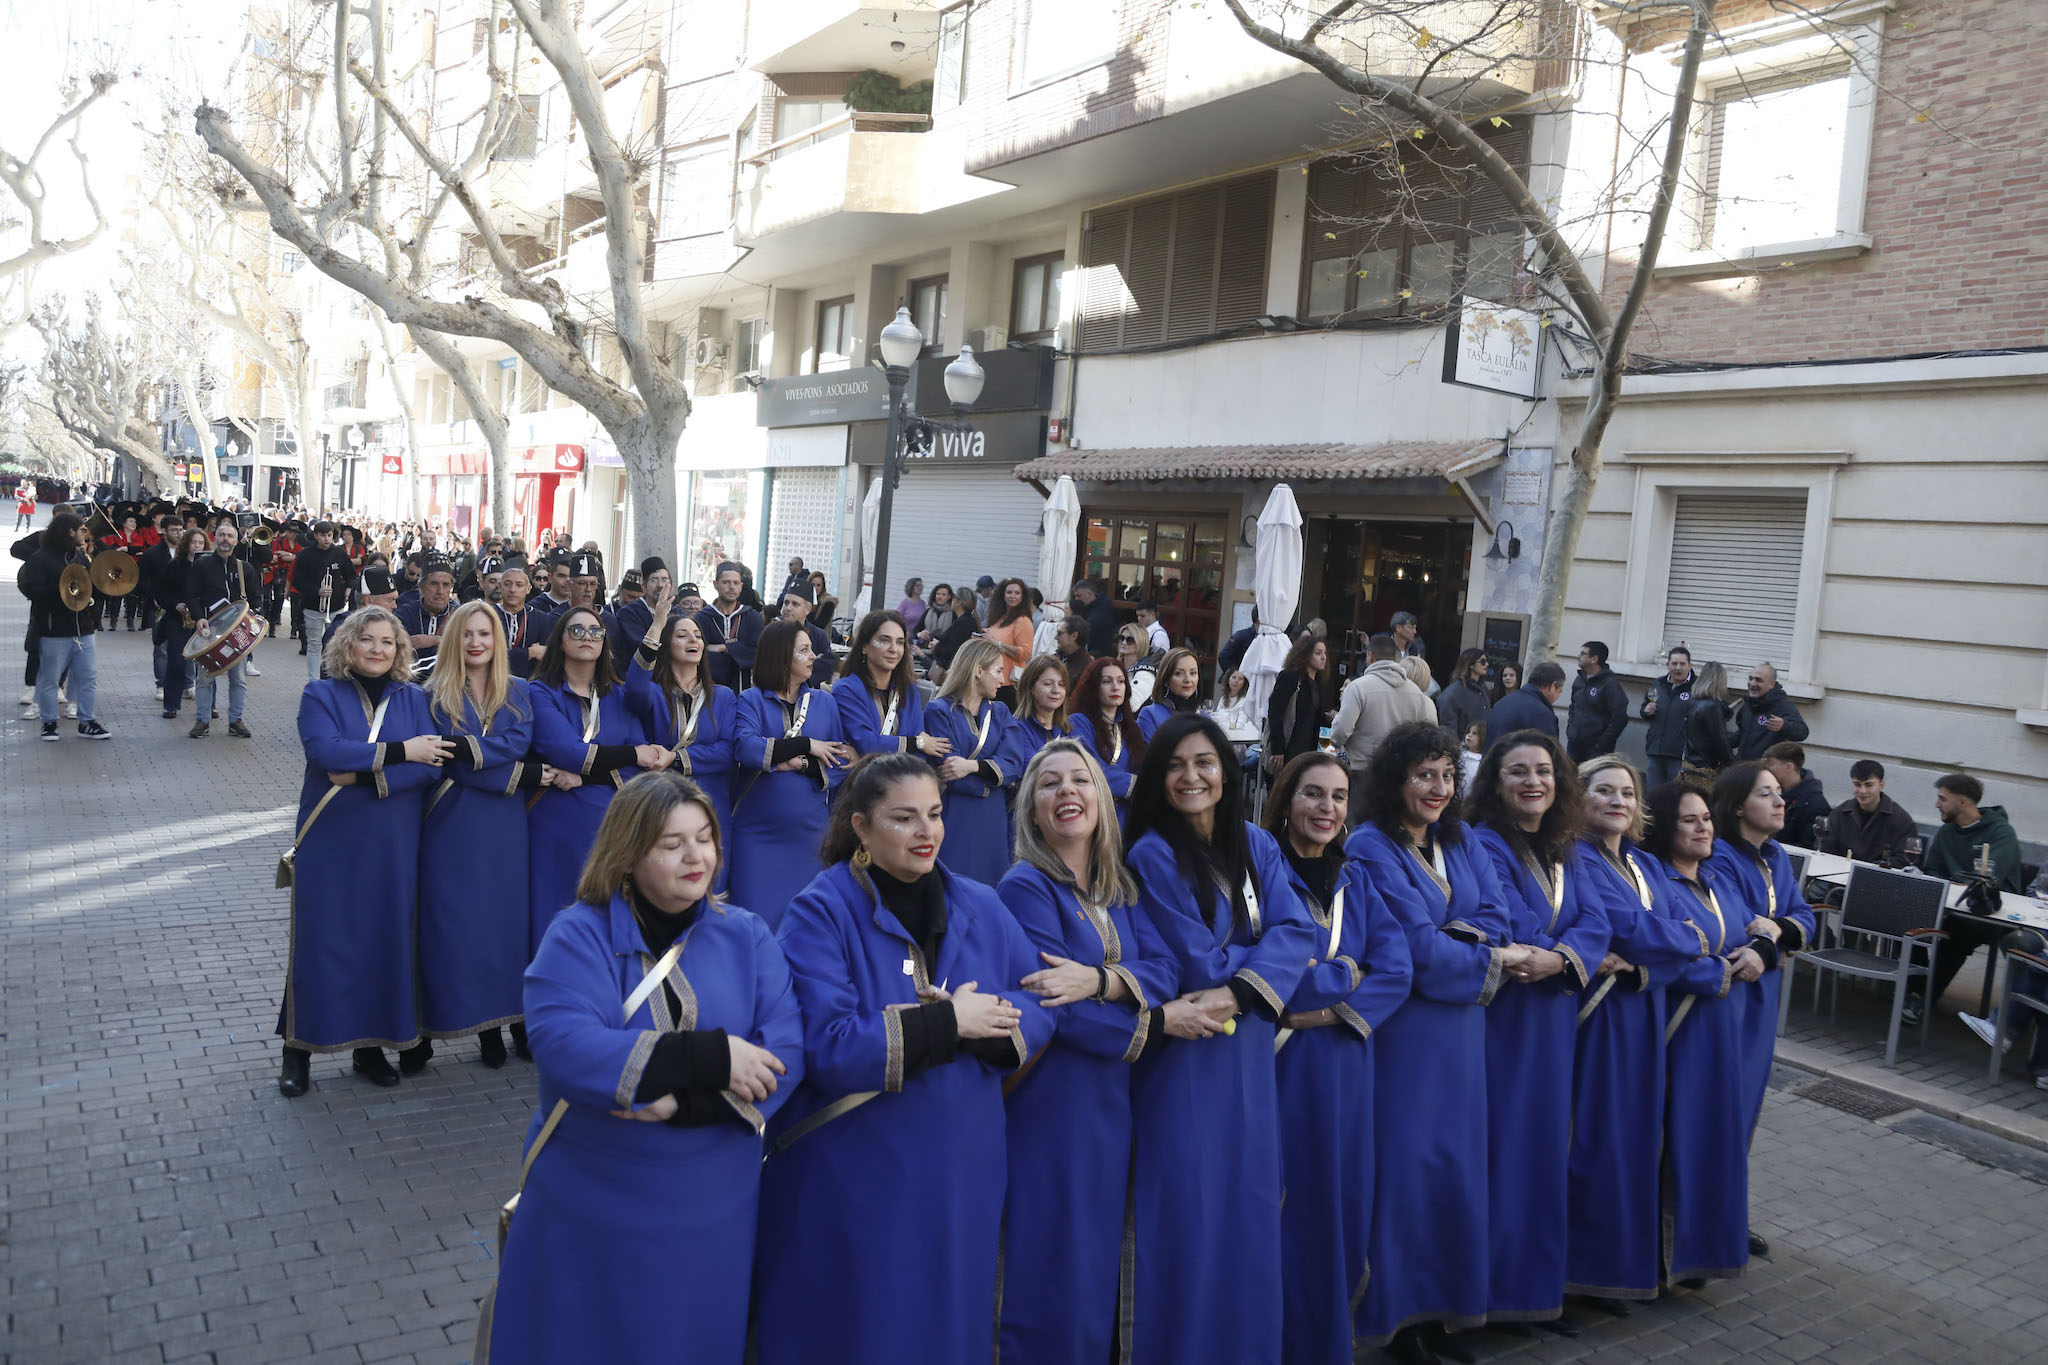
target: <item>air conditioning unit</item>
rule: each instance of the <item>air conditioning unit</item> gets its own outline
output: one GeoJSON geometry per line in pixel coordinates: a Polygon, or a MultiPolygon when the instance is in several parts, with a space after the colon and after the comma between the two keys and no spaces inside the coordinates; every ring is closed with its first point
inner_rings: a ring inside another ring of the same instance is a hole
{"type": "Polygon", "coordinates": [[[989,325],[973,331],[968,338],[978,354],[1005,349],[1008,341],[1008,332],[1005,326],[989,325]]]}
{"type": "Polygon", "coordinates": [[[722,341],[704,336],[697,341],[694,353],[694,364],[701,369],[722,365],[727,355],[727,347],[722,341]]]}

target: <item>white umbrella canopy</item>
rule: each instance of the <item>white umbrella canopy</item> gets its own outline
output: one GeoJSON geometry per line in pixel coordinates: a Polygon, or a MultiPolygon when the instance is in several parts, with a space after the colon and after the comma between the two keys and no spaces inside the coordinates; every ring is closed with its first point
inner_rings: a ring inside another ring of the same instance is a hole
{"type": "Polygon", "coordinates": [[[1042,514],[1043,538],[1038,568],[1038,587],[1049,605],[1056,605],[1064,609],[1073,578],[1080,512],[1079,500],[1072,477],[1063,475],[1055,483],[1042,514]]]}
{"type": "Polygon", "coordinates": [[[875,552],[880,516],[880,505],[883,488],[883,480],[879,470],[870,481],[862,505],[860,514],[863,586],[862,599],[866,600],[872,585],[875,552]]]}
{"type": "Polygon", "coordinates": [[[1290,645],[1284,628],[1294,615],[1299,602],[1303,562],[1302,519],[1291,488],[1283,482],[1275,487],[1257,521],[1254,593],[1259,625],[1241,666],[1249,681],[1248,710],[1257,725],[1264,727],[1268,701],[1290,645]]]}

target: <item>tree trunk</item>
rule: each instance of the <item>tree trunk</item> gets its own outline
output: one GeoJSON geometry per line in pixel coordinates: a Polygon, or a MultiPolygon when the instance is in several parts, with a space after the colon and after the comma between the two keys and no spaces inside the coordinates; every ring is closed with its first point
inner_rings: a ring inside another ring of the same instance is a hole
{"type": "Polygon", "coordinates": [[[198,387],[195,379],[184,369],[179,369],[175,380],[187,420],[197,439],[202,471],[202,483],[209,502],[218,503],[222,493],[220,474],[212,445],[211,421],[198,405],[198,387]]]}
{"type": "Polygon", "coordinates": [[[671,560],[673,572],[680,573],[683,548],[677,540],[677,487],[674,458],[683,425],[680,416],[668,430],[657,430],[649,420],[635,423],[630,428],[611,431],[622,458],[633,517],[631,565],[636,565],[648,557],[659,556],[671,560]]]}

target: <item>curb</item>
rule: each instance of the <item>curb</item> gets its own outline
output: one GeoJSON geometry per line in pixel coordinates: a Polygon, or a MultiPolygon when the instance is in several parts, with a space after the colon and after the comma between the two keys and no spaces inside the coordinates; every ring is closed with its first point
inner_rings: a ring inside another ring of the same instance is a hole
{"type": "Polygon", "coordinates": [[[1838,1061],[1820,1048],[1780,1039],[1776,1046],[1775,1061],[1803,1072],[1848,1082],[1888,1094],[1926,1112],[2038,1151],[2048,1152],[2048,1120],[2024,1114],[1998,1104],[1970,1104],[1942,1088],[1906,1079],[1876,1064],[1838,1061]]]}

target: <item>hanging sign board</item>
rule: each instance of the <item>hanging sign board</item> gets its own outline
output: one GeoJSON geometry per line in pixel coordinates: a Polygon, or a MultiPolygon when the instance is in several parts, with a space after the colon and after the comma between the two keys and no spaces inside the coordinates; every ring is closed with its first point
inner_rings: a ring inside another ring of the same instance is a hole
{"type": "Polygon", "coordinates": [[[1461,298],[1453,308],[1447,324],[1442,382],[1528,399],[1537,398],[1541,369],[1543,329],[1541,313],[1473,298],[1461,298]]]}

